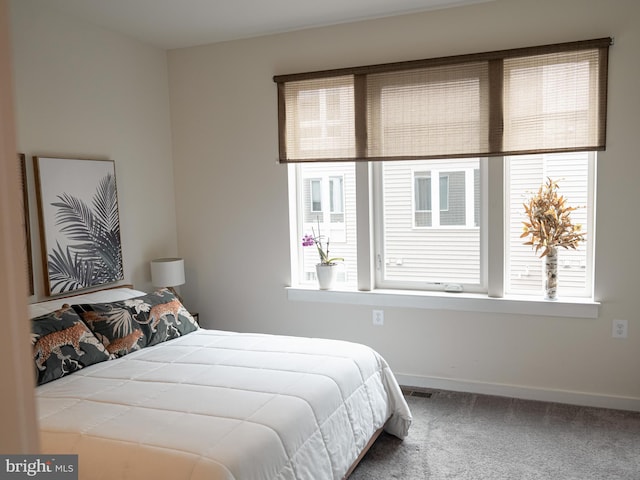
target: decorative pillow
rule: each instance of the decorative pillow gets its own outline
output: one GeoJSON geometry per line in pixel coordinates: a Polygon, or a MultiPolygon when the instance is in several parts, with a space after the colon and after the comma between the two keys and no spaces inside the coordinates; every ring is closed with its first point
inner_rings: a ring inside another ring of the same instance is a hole
{"type": "Polygon", "coordinates": [[[65,304],[62,308],[53,312],[31,319],[32,342],[36,373],[37,384],[40,385],[64,376],[89,365],[107,360],[110,358],[102,343],[98,340],[82,321],[78,315],[70,306],[65,304]]]}
{"type": "Polygon", "coordinates": [[[166,289],[162,289],[153,293],[130,299],[108,303],[73,305],[75,310],[104,345],[109,353],[118,356],[123,356],[133,351],[184,335],[198,329],[198,325],[194,319],[172,292],[166,289]]]}

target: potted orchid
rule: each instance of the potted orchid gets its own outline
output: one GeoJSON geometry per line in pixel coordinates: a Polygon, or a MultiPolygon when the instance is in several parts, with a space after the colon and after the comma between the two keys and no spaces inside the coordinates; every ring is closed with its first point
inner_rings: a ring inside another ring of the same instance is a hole
{"type": "Polygon", "coordinates": [[[316,246],[320,259],[320,263],[316,264],[316,273],[320,289],[324,290],[332,288],[337,275],[337,262],[345,260],[340,257],[329,257],[329,251],[330,241],[328,236],[326,242],[326,248],[323,244],[323,237],[320,233],[320,227],[318,222],[318,235],[312,227],[312,235],[307,234],[302,237],[302,247],[316,246]]]}
{"type": "Polygon", "coordinates": [[[579,207],[568,206],[565,198],[558,194],[559,184],[548,177],[546,184],[541,185],[537,193],[530,198],[528,203],[523,204],[528,221],[523,221],[523,231],[521,238],[530,237],[524,244],[532,246],[545,260],[545,298],[549,300],[555,300],[557,287],[557,270],[558,246],[567,249],[576,249],[579,242],[584,240],[586,232],[582,230],[582,225],[573,223],[570,214],[579,207]]]}

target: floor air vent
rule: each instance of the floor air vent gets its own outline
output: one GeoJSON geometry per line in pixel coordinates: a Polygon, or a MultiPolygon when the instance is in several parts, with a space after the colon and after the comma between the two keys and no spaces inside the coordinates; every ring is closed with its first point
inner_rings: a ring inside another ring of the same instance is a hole
{"type": "Polygon", "coordinates": [[[432,392],[414,387],[408,387],[402,386],[401,389],[405,397],[412,397],[431,398],[432,392]]]}

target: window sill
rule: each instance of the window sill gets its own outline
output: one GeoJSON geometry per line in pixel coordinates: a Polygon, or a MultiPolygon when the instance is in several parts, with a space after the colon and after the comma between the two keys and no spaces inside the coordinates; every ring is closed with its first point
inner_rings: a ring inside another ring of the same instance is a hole
{"type": "Polygon", "coordinates": [[[460,293],[424,292],[401,290],[385,290],[381,289],[369,291],[341,290],[320,290],[309,287],[287,287],[287,299],[292,301],[333,303],[387,307],[416,308],[449,310],[544,316],[565,317],[598,318],[600,302],[590,300],[582,298],[564,298],[554,301],[549,301],[528,296],[511,296],[500,298],[492,298],[482,294],[460,293]]]}

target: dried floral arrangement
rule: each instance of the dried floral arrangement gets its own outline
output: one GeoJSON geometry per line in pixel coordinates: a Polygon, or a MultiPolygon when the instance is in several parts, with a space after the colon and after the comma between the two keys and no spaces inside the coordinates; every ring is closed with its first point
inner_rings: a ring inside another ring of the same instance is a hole
{"type": "Polygon", "coordinates": [[[559,184],[548,177],[546,184],[541,185],[537,194],[531,197],[528,202],[523,204],[528,220],[523,222],[523,232],[520,238],[529,237],[531,238],[523,244],[534,246],[536,254],[542,249],[541,257],[548,255],[551,248],[558,247],[576,249],[579,242],[584,240],[586,232],[582,230],[582,224],[573,224],[570,217],[571,212],[579,208],[567,206],[565,197],[558,195],[559,184]]]}

